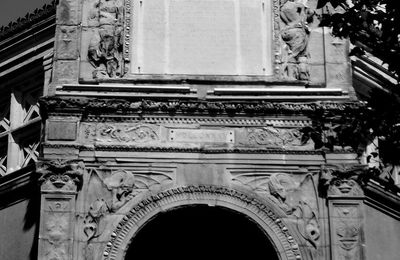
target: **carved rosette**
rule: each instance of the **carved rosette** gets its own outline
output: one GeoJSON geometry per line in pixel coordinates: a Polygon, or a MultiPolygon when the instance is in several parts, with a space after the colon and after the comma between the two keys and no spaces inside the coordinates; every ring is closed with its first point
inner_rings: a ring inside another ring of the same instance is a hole
{"type": "Polygon", "coordinates": [[[84,166],[82,162],[78,161],[43,161],[37,163],[37,168],[36,172],[40,174],[39,181],[42,191],[74,192],[78,191],[81,187],[82,183],[82,179],[84,166]]]}

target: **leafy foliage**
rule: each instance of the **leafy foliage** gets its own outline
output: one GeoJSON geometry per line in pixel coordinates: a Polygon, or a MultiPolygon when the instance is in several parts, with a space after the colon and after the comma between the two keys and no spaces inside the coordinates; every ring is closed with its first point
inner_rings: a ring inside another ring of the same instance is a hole
{"type": "Polygon", "coordinates": [[[333,35],[340,37],[349,37],[352,43],[358,47],[353,49],[353,53],[360,53],[367,51],[379,58],[386,63],[387,63],[390,71],[400,75],[400,1],[392,0],[319,0],[317,7],[324,9],[320,25],[331,27],[333,35]],[[329,7],[330,5],[338,10],[335,12],[329,7]]]}

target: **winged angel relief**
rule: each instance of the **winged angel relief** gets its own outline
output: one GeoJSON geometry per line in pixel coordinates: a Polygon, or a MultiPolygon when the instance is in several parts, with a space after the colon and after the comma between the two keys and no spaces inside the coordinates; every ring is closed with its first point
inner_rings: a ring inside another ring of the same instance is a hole
{"type": "Polygon", "coordinates": [[[319,241],[320,233],[320,229],[318,215],[317,189],[311,174],[307,174],[299,181],[295,180],[292,176],[286,173],[275,173],[271,175],[263,174],[242,174],[234,177],[233,181],[238,182],[257,192],[265,195],[269,197],[289,216],[296,219],[297,227],[298,230],[305,240],[307,241],[316,249],[319,241]]]}
{"type": "Polygon", "coordinates": [[[97,171],[92,169],[90,173],[91,175],[89,183],[89,192],[94,193],[90,199],[91,203],[88,210],[88,214],[84,221],[84,232],[88,239],[89,240],[101,233],[100,219],[108,213],[116,212],[130,200],[141,193],[149,190],[158,189],[162,186],[171,183],[172,179],[171,177],[163,173],[148,172],[142,173],[129,170],[110,170],[105,170],[97,171]]]}

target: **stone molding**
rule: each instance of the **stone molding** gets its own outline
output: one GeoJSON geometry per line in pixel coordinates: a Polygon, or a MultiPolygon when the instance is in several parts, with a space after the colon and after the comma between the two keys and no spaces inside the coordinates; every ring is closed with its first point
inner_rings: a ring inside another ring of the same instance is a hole
{"type": "Polygon", "coordinates": [[[222,102],[192,101],[163,101],[143,100],[133,101],[118,99],[99,99],[73,98],[63,98],[47,97],[40,100],[41,105],[48,113],[53,112],[63,113],[80,112],[85,112],[91,114],[98,114],[111,113],[127,115],[128,114],[145,114],[143,113],[157,114],[164,113],[169,115],[174,114],[207,115],[233,115],[237,114],[250,115],[266,115],[287,114],[291,115],[312,114],[318,111],[322,111],[340,113],[344,111],[357,110],[365,106],[360,102],[343,102],[345,103],[329,102],[300,103],[251,101],[235,102],[226,101],[222,102]]]}
{"type": "Polygon", "coordinates": [[[235,190],[223,187],[207,186],[190,186],[172,189],[164,191],[143,200],[137,204],[125,215],[111,234],[111,237],[103,253],[103,260],[110,260],[123,259],[126,250],[132,238],[139,227],[160,211],[167,210],[185,205],[202,204],[214,204],[240,211],[255,221],[264,228],[277,248],[281,260],[294,260],[307,259],[302,257],[299,244],[295,240],[294,235],[299,238],[299,234],[294,234],[286,224],[284,220],[273,211],[274,206],[235,190]]]}
{"type": "MultiPolygon", "coordinates": [[[[147,152],[190,153],[220,154],[225,153],[230,153],[263,154],[290,154],[313,155],[324,155],[326,152],[319,150],[288,150],[276,148],[222,148],[200,147],[184,148],[186,147],[148,146],[127,145],[105,144],[88,145],[66,144],[61,144],[43,143],[43,146],[45,149],[50,148],[59,149],[66,148],[77,149],[83,151],[99,151],[142,152],[147,152]]],[[[346,153],[354,154],[353,153],[344,151],[336,151],[341,154],[346,153]]]]}

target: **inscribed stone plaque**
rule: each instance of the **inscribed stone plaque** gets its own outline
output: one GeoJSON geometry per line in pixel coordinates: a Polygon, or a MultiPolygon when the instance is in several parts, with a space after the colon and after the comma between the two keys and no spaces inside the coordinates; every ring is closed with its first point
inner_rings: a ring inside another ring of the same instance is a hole
{"type": "Polygon", "coordinates": [[[272,75],[272,18],[271,1],[259,0],[149,0],[145,1],[133,0],[132,34],[137,37],[132,37],[132,62],[131,73],[136,74],[186,74],[209,75],[272,75]]]}
{"type": "Polygon", "coordinates": [[[169,132],[169,140],[173,142],[178,142],[199,143],[234,143],[234,132],[232,131],[223,130],[205,129],[171,129],[169,132]]]}

